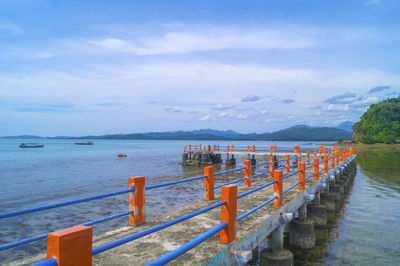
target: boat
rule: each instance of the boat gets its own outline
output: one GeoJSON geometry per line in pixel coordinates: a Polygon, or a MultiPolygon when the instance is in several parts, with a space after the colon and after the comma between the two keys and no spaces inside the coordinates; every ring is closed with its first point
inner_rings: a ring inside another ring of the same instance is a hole
{"type": "Polygon", "coordinates": [[[127,157],[127,155],[122,153],[118,153],[118,157],[127,157]]]}
{"type": "Polygon", "coordinates": [[[93,142],[91,141],[87,142],[75,142],[75,145],[93,145],[93,142]]]}
{"type": "Polygon", "coordinates": [[[40,148],[44,147],[44,144],[30,143],[22,143],[18,146],[21,148],[40,148]]]}

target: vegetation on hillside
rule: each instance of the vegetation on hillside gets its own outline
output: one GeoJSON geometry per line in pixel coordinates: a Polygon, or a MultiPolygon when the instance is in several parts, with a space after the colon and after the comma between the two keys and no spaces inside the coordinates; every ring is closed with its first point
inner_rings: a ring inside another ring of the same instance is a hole
{"type": "Polygon", "coordinates": [[[360,120],[353,125],[354,134],[353,139],[359,142],[370,144],[375,143],[396,143],[400,142],[400,97],[393,98],[382,101],[376,104],[371,105],[365,113],[361,116],[360,120]]]}

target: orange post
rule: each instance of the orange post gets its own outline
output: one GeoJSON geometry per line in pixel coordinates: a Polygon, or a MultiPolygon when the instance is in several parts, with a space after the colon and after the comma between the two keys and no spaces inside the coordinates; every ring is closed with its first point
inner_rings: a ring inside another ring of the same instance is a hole
{"type": "Polygon", "coordinates": [[[270,157],[269,158],[269,177],[273,178],[271,177],[273,177],[274,167],[274,157],[272,156],[270,157]]]}
{"type": "Polygon", "coordinates": [[[216,151],[216,145],[214,143],[213,147],[213,151],[216,151]]]}
{"type": "Polygon", "coordinates": [[[336,165],[339,165],[339,152],[336,152],[336,165]]]}
{"type": "Polygon", "coordinates": [[[252,149],[254,153],[255,151],[255,145],[252,145],[252,149]]]}
{"type": "Polygon", "coordinates": [[[299,153],[300,151],[300,146],[294,146],[294,153],[299,153]]]}
{"type": "Polygon", "coordinates": [[[47,239],[47,259],[54,258],[56,259],[59,266],[67,266],[71,265],[82,266],[92,266],[92,233],[93,235],[92,227],[79,225],[77,226],[48,234],[47,239]]]}
{"type": "Polygon", "coordinates": [[[307,161],[306,162],[308,166],[310,163],[310,153],[311,152],[307,151],[307,161]]]}
{"type": "Polygon", "coordinates": [[[271,145],[270,148],[270,149],[271,154],[274,150],[273,145],[271,145]]]}
{"type": "Polygon", "coordinates": [[[299,182],[302,182],[299,185],[299,190],[304,190],[305,188],[305,163],[300,163],[299,166],[299,171],[300,169],[299,176],[299,182]]]}
{"type": "Polygon", "coordinates": [[[248,145],[247,151],[250,152],[250,145],[248,145]]]}
{"type": "Polygon", "coordinates": [[[273,187],[274,193],[273,191],[274,196],[277,196],[278,198],[274,200],[274,207],[278,207],[278,208],[282,206],[283,194],[283,175],[281,170],[276,170],[278,171],[274,171],[273,175],[274,177],[274,181],[278,181],[275,183],[274,183],[273,187]]]}
{"type": "Polygon", "coordinates": [[[277,152],[277,146],[275,144],[274,148],[274,152],[277,152]]]}
{"type": "Polygon", "coordinates": [[[324,173],[327,174],[328,172],[328,157],[326,154],[324,157],[324,173]]]}
{"type": "Polygon", "coordinates": [[[202,148],[202,144],[199,144],[199,149],[201,152],[202,148]]]}
{"type": "Polygon", "coordinates": [[[186,152],[186,144],[184,147],[184,152],[186,152]]]}
{"type": "Polygon", "coordinates": [[[189,146],[189,151],[191,151],[191,143],[189,146]]]}
{"type": "Polygon", "coordinates": [[[229,152],[230,148],[230,146],[228,145],[225,147],[227,148],[227,152],[229,152]]]}
{"type": "Polygon", "coordinates": [[[235,228],[237,212],[237,185],[226,185],[221,188],[221,201],[226,201],[226,204],[221,206],[221,216],[220,223],[225,222],[229,225],[221,231],[220,234],[220,242],[226,244],[230,243],[234,241],[236,237],[236,230],[235,228]]]}
{"type": "Polygon", "coordinates": [[[335,168],[335,158],[334,153],[331,153],[332,157],[331,158],[331,164],[332,162],[331,168],[335,168]]]}
{"type": "Polygon", "coordinates": [[[234,151],[234,145],[231,145],[231,150],[234,151]]]}
{"type": "Polygon", "coordinates": [[[197,151],[197,144],[195,144],[195,151],[197,151]]]}
{"type": "Polygon", "coordinates": [[[129,188],[131,188],[135,191],[129,193],[129,210],[134,212],[133,213],[129,215],[129,224],[134,225],[136,225],[145,222],[145,211],[144,207],[145,203],[145,179],[144,175],[139,177],[130,177],[129,180],[129,188]]]}
{"type": "Polygon", "coordinates": [[[211,151],[211,145],[208,145],[208,151],[211,151]]]}
{"type": "Polygon", "coordinates": [[[214,199],[214,168],[213,166],[209,166],[204,168],[204,176],[206,176],[208,177],[204,178],[204,187],[206,190],[205,196],[205,200],[210,200],[214,199]]]}
{"type": "Polygon", "coordinates": [[[314,160],[314,180],[319,180],[319,160],[320,159],[316,158],[314,160]]]}
{"type": "Polygon", "coordinates": [[[285,163],[285,172],[289,172],[290,170],[290,155],[285,155],[285,160],[286,158],[285,163]]]}
{"type": "Polygon", "coordinates": [[[314,159],[317,158],[317,150],[314,150],[314,159]]]}
{"type": "Polygon", "coordinates": [[[244,160],[244,167],[245,165],[246,169],[244,169],[244,178],[247,178],[244,181],[244,185],[246,186],[250,186],[251,184],[251,162],[250,160],[246,160],[245,162],[244,160]]]}

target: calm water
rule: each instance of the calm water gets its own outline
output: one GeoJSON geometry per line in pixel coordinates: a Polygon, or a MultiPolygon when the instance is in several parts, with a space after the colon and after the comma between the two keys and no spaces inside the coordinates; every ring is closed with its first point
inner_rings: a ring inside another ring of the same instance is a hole
{"type": "MultiPolygon", "coordinates": [[[[119,190],[127,188],[128,177],[141,175],[146,176],[146,184],[154,184],[202,174],[202,167],[183,167],[179,164],[183,147],[189,141],[119,141],[99,140],[92,146],[81,146],[73,145],[74,140],[39,140],[46,145],[43,149],[21,149],[17,146],[22,140],[4,139],[0,141],[0,213],[119,190]],[[118,151],[127,154],[127,158],[117,158],[118,151]]],[[[400,213],[397,208],[400,202],[400,149],[393,149],[366,151],[359,151],[358,162],[358,170],[352,193],[341,217],[333,221],[333,228],[329,233],[329,237],[321,245],[321,252],[306,261],[307,263],[350,264],[390,264],[400,261],[399,224],[400,213]]],[[[65,207],[0,220],[0,245],[122,212],[127,210],[127,193],[112,198],[93,201],[65,207]]],[[[202,182],[195,181],[189,183],[152,190],[146,196],[146,213],[149,218],[203,199],[202,182]]],[[[0,262],[18,258],[45,250],[45,240],[0,252],[0,262]]],[[[122,217],[93,227],[96,233],[127,224],[127,217],[122,217]]],[[[268,147],[273,144],[285,147],[291,147],[299,143],[303,146],[311,144],[307,142],[254,142],[257,146],[264,145],[268,147]]],[[[238,145],[247,145],[248,141],[227,143],[238,145]]],[[[227,182],[229,177],[221,177],[218,182],[227,182]]],[[[224,166],[216,166],[216,171],[225,170],[224,166]]],[[[210,144],[223,142],[202,141],[210,144]]],[[[23,142],[38,142],[36,139],[23,142]]],[[[237,165],[243,165],[240,159],[237,165]]]]}

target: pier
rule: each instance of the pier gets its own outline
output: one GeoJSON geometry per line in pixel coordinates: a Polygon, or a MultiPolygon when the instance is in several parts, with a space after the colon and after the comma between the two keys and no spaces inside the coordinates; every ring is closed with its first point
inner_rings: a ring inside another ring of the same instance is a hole
{"type": "Polygon", "coordinates": [[[183,150],[182,164],[204,166],[202,175],[150,186],[146,185],[146,177],[140,176],[129,178],[126,189],[105,194],[0,214],[0,219],[92,200],[124,194],[129,198],[129,205],[126,212],[54,232],[37,236],[0,246],[0,251],[43,239],[47,239],[47,251],[14,263],[19,264],[54,265],[162,265],[170,262],[177,265],[243,265],[257,258],[261,265],[292,265],[294,255],[283,247],[284,236],[287,237],[291,247],[308,250],[315,246],[315,227],[323,227],[326,223],[326,213],[335,210],[335,204],[342,198],[351,182],[355,171],[354,148],[325,147],[321,146],[316,149],[304,149],[299,146],[290,148],[268,147],[221,145],[186,145],[183,150]],[[146,196],[166,186],[178,185],[185,182],[201,182],[204,187],[204,199],[196,203],[151,219],[145,219],[146,196]],[[123,216],[127,218],[128,225],[93,237],[92,228],[95,224],[123,216]],[[235,165],[236,168],[216,173],[213,164],[235,165]],[[221,183],[216,182],[216,176],[230,175],[232,181],[221,183]],[[245,157],[243,165],[237,165],[236,161],[237,157],[245,157]]]}

